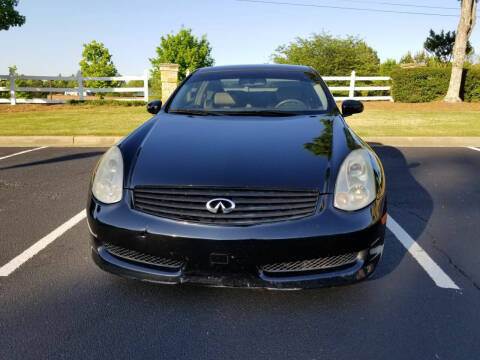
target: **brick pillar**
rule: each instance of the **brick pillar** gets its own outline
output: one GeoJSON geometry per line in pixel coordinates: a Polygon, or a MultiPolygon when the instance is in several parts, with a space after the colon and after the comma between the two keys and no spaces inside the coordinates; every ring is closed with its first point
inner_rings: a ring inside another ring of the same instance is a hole
{"type": "Polygon", "coordinates": [[[177,87],[179,64],[163,63],[159,65],[159,70],[161,75],[162,97],[162,102],[165,102],[177,87]]]}

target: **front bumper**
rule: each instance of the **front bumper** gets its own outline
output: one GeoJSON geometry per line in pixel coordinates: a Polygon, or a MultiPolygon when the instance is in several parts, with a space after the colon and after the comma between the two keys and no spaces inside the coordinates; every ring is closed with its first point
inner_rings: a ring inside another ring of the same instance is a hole
{"type": "MultiPolygon", "coordinates": [[[[92,257],[96,264],[104,270],[122,276],[152,282],[168,284],[195,283],[213,286],[244,287],[259,287],[277,289],[309,288],[345,284],[363,280],[373,273],[380,259],[383,249],[385,226],[381,219],[386,213],[385,199],[379,199],[363,210],[353,213],[348,213],[325,207],[314,215],[307,218],[276,223],[243,227],[214,226],[184,223],[160,218],[133,210],[128,202],[129,197],[127,189],[123,201],[113,205],[101,205],[91,196],[88,207],[88,222],[91,234],[92,257]],[[316,258],[340,256],[347,253],[357,253],[355,260],[343,266],[315,270],[272,273],[263,270],[262,264],[308,260],[316,258]],[[110,244],[150,256],[166,258],[181,263],[178,267],[157,266],[117,256],[106,248],[110,244]]],[[[329,201],[329,195],[324,195],[324,201],[329,201]]]]}

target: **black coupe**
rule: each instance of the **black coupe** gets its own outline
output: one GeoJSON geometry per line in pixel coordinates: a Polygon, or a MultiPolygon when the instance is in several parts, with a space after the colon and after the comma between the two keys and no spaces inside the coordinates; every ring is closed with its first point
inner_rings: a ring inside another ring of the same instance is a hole
{"type": "Polygon", "coordinates": [[[363,111],[363,104],[352,100],[343,101],[341,113],[333,97],[317,72],[312,67],[280,65],[214,67],[199,69],[186,78],[163,106],[159,100],[148,103],[148,111],[156,115],[105,153],[93,172],[87,209],[93,259],[104,270],[127,277],[167,284],[196,283],[214,286],[259,287],[281,289],[305,288],[354,282],[367,278],[375,269],[382,255],[386,221],[386,193],[384,172],[377,156],[346,124],[344,117],[363,111]]]}

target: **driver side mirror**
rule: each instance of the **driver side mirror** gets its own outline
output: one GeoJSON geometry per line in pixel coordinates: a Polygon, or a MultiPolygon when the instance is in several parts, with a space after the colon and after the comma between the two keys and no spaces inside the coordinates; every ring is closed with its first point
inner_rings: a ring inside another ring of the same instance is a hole
{"type": "Polygon", "coordinates": [[[364,106],[362,102],[354,100],[345,100],[342,104],[342,115],[345,117],[350,116],[350,115],[363,112],[364,108],[364,106]]]}
{"type": "Polygon", "coordinates": [[[162,105],[162,101],[158,100],[153,100],[147,104],[147,111],[152,114],[155,115],[161,110],[162,105]]]}

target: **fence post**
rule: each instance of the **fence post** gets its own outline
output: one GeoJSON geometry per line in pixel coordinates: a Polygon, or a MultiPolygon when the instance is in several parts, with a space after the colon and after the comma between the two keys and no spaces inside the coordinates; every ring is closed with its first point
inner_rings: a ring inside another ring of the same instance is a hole
{"type": "Polygon", "coordinates": [[[11,105],[16,105],[16,94],[15,75],[15,70],[12,68],[9,69],[9,74],[10,92],[10,101],[11,105]]]}
{"type": "Polygon", "coordinates": [[[84,91],[83,84],[83,80],[81,71],[79,70],[77,73],[78,92],[79,100],[80,101],[84,101],[84,97],[83,95],[84,91]]]}
{"type": "Polygon", "coordinates": [[[145,69],[144,72],[143,83],[144,81],[144,100],[147,104],[149,100],[149,88],[148,86],[149,74],[147,69],[145,69]]]}
{"type": "Polygon", "coordinates": [[[353,99],[355,95],[355,83],[356,75],[355,71],[352,71],[350,80],[349,93],[349,98],[351,98],[353,99]]]}

